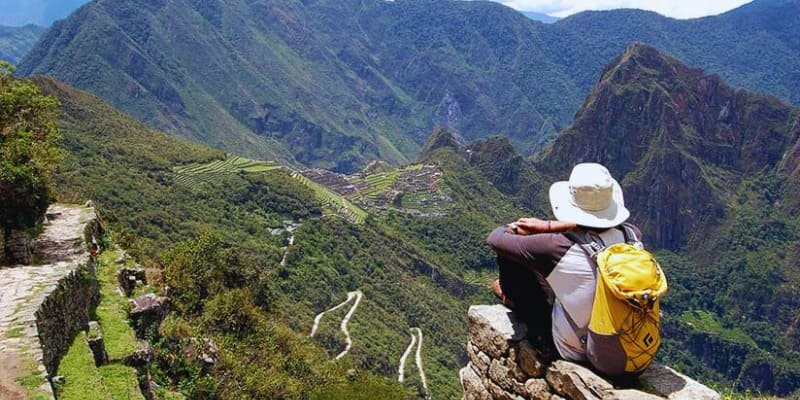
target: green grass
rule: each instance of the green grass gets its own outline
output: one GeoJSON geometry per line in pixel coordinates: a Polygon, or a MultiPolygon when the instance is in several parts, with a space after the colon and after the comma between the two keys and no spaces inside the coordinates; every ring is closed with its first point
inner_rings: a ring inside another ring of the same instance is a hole
{"type": "Polygon", "coordinates": [[[17,379],[17,382],[24,387],[29,390],[33,390],[37,388],[46,383],[44,377],[39,374],[33,374],[31,375],[25,376],[17,379]]]}
{"type": "Polygon", "coordinates": [[[119,268],[114,261],[120,256],[118,251],[107,250],[100,256],[97,271],[97,276],[100,286],[101,300],[95,311],[103,333],[106,349],[110,360],[120,360],[137,349],[137,341],[133,330],[128,323],[127,314],[128,300],[117,292],[117,275],[119,268]]]}
{"type": "Polygon", "coordinates": [[[7,334],[6,332],[6,337],[9,338],[17,338],[22,337],[24,328],[20,326],[15,326],[8,330],[7,334]]]}
{"type": "Polygon", "coordinates": [[[86,334],[80,333],[75,338],[69,350],[60,362],[57,374],[64,377],[64,383],[58,390],[57,397],[61,400],[80,400],[113,399],[104,386],[100,372],[94,363],[93,356],[86,340],[86,334]]]}
{"type": "Polygon", "coordinates": [[[110,394],[113,399],[118,400],[144,400],[144,397],[138,387],[138,382],[136,372],[134,368],[119,364],[112,364],[103,366],[99,369],[103,384],[110,394]]]}
{"type": "Polygon", "coordinates": [[[162,391],[164,392],[159,392],[155,394],[155,399],[160,400],[185,400],[186,398],[184,395],[179,392],[169,391],[162,391]]]}

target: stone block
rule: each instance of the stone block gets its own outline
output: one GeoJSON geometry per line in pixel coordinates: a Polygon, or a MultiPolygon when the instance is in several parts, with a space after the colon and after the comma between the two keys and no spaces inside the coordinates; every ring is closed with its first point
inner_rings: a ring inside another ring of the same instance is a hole
{"type": "Polygon", "coordinates": [[[517,355],[516,360],[519,366],[528,376],[536,378],[544,377],[548,367],[553,360],[542,352],[532,346],[529,341],[525,340],[518,343],[517,348],[517,355]]]}
{"type": "Polygon", "coordinates": [[[492,400],[491,395],[483,384],[481,379],[472,367],[472,365],[469,365],[462,369],[459,373],[464,395],[462,400],[492,400]]]}
{"type": "Polygon", "coordinates": [[[499,358],[506,355],[511,345],[525,338],[527,331],[525,324],[517,320],[509,309],[501,305],[481,305],[479,306],[471,306],[468,313],[470,341],[480,350],[492,358],[499,358]]]}
{"type": "Polygon", "coordinates": [[[551,390],[545,379],[536,378],[532,378],[525,382],[524,386],[525,392],[523,395],[526,399],[533,400],[547,400],[551,399],[551,390]]]}
{"type": "Polygon", "coordinates": [[[132,309],[129,314],[130,319],[138,337],[141,338],[155,337],[157,334],[157,329],[167,312],[165,299],[151,293],[140,296],[131,301],[132,309]]]}
{"type": "Polygon", "coordinates": [[[560,360],[553,363],[548,370],[546,374],[547,381],[556,393],[567,398],[574,400],[598,400],[602,399],[605,393],[614,389],[612,385],[586,368],[570,362],[560,360]]]}
{"type": "Polygon", "coordinates": [[[663,400],[663,398],[655,395],[637,390],[631,389],[626,389],[622,390],[613,390],[604,394],[602,398],[604,400],[663,400]]]}
{"type": "Polygon", "coordinates": [[[129,366],[133,367],[137,369],[137,371],[146,370],[152,360],[153,356],[153,351],[150,345],[147,341],[141,340],[138,343],[137,351],[136,349],[135,351],[125,358],[124,363],[129,366]]]}
{"type": "Polygon", "coordinates": [[[476,372],[486,374],[488,370],[491,359],[484,353],[471,343],[468,343],[467,350],[468,357],[470,361],[476,369],[476,372]]]}
{"type": "Polygon", "coordinates": [[[89,347],[92,352],[96,367],[99,367],[108,363],[108,355],[105,348],[103,334],[97,321],[90,321],[88,331],[87,340],[89,347]]]}
{"type": "Polygon", "coordinates": [[[122,268],[119,272],[117,278],[120,287],[126,296],[130,296],[138,285],[142,285],[147,283],[146,273],[143,269],[137,266],[137,268],[122,268]]]}
{"type": "Polygon", "coordinates": [[[640,381],[646,385],[653,388],[654,392],[671,400],[717,400],[721,398],[718,393],[694,380],[668,367],[654,363],[640,377],[640,381]]]}
{"type": "Polygon", "coordinates": [[[493,400],[525,400],[524,398],[516,394],[506,390],[492,381],[484,381],[485,384],[493,400]]]}
{"type": "Polygon", "coordinates": [[[488,375],[491,380],[506,391],[513,392],[519,394],[525,394],[524,377],[520,380],[514,373],[513,369],[509,368],[507,364],[500,360],[495,359],[491,361],[488,371],[488,375]]]}

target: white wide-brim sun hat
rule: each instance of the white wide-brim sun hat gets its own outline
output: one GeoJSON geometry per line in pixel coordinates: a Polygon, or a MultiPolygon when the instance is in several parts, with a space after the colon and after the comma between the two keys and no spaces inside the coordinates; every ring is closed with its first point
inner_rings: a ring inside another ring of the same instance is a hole
{"type": "Polygon", "coordinates": [[[581,226],[606,229],[620,225],[629,218],[630,212],[625,206],[621,187],[604,166],[594,163],[583,163],[575,166],[568,181],[555,182],[550,188],[549,196],[552,209],[557,221],[571,222],[581,226]]]}

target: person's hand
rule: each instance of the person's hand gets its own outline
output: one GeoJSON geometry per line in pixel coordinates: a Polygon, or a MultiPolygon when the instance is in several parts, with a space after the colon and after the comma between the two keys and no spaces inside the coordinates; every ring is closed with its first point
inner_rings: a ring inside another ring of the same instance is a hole
{"type": "Polygon", "coordinates": [[[549,233],[564,232],[574,228],[578,225],[568,222],[543,220],[536,218],[521,218],[511,225],[517,227],[516,234],[527,235],[541,233],[549,233]]]}

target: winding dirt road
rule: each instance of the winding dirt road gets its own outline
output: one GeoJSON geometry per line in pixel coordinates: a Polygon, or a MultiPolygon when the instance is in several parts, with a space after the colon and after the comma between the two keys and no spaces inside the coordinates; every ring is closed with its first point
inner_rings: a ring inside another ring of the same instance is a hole
{"type": "Polygon", "coordinates": [[[426,376],[423,368],[423,364],[421,354],[423,342],[423,335],[421,329],[416,327],[410,329],[411,342],[401,357],[398,369],[399,373],[398,381],[401,383],[405,381],[405,365],[407,357],[410,355],[412,349],[416,346],[415,358],[415,362],[420,375],[420,379],[425,393],[425,398],[430,398],[428,388],[426,376]]]}
{"type": "Polygon", "coordinates": [[[356,299],[348,312],[342,320],[340,324],[340,330],[344,333],[346,346],[344,350],[335,357],[336,361],[345,356],[350,350],[352,346],[352,340],[347,325],[355,312],[363,297],[363,293],[358,290],[347,293],[347,299],[341,303],[331,308],[316,315],[309,337],[313,337],[317,330],[322,317],[327,313],[338,309],[348,304],[351,300],[356,299]]]}

